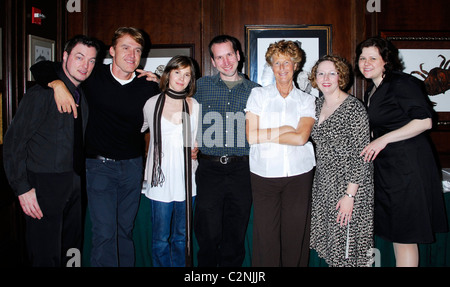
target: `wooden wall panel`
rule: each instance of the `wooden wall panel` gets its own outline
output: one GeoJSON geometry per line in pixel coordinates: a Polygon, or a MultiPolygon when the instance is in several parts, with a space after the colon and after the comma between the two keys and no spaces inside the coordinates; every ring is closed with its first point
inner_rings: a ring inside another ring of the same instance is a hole
{"type": "Polygon", "coordinates": [[[352,24],[351,19],[352,8],[351,1],[331,1],[327,0],[309,1],[271,1],[263,0],[245,1],[223,0],[223,7],[227,7],[223,11],[223,26],[224,32],[235,35],[244,44],[244,25],[290,25],[313,24],[331,24],[333,33],[332,36],[332,44],[333,52],[348,58],[352,57],[350,49],[352,40],[351,38],[352,24]]]}
{"type": "Polygon", "coordinates": [[[181,1],[171,0],[159,1],[137,0],[130,1],[112,0],[91,0],[84,4],[82,13],[70,13],[68,22],[72,25],[68,29],[70,36],[79,33],[84,33],[96,37],[107,45],[111,44],[111,39],[115,30],[122,26],[132,26],[144,30],[149,36],[152,44],[194,44],[196,59],[201,55],[201,5],[202,1],[198,0],[181,1]]]}
{"type": "Polygon", "coordinates": [[[378,27],[379,31],[384,30],[393,30],[397,31],[408,30],[450,30],[449,18],[449,2],[445,0],[419,1],[401,0],[392,1],[391,0],[381,0],[382,4],[381,7],[382,11],[378,15],[378,27]]]}

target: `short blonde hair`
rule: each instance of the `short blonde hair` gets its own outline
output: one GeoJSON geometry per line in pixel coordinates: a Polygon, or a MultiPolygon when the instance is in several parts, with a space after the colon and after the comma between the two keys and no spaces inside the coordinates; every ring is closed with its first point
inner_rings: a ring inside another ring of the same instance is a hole
{"type": "Polygon", "coordinates": [[[338,82],[340,90],[345,90],[350,82],[350,74],[351,70],[348,61],[341,57],[336,55],[325,55],[317,61],[313,67],[312,66],[311,72],[309,76],[309,80],[313,88],[318,88],[316,81],[316,77],[317,69],[320,63],[327,61],[329,61],[333,63],[338,73],[338,82]]]}
{"type": "Polygon", "coordinates": [[[139,29],[132,27],[121,27],[116,30],[112,39],[112,47],[116,47],[118,40],[122,37],[126,35],[128,35],[135,41],[143,48],[144,48],[145,44],[145,39],[143,34],[139,29]]]}
{"type": "Polygon", "coordinates": [[[272,67],[272,57],[275,55],[280,55],[289,56],[296,65],[296,71],[301,68],[300,62],[301,63],[303,59],[301,50],[297,43],[292,41],[280,40],[280,41],[270,44],[266,52],[265,57],[267,63],[272,67]]]}

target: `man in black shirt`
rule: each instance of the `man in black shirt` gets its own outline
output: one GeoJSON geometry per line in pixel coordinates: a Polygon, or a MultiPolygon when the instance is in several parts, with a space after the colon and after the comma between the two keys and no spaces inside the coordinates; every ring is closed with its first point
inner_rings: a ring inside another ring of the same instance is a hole
{"type": "Polygon", "coordinates": [[[89,77],[95,65],[99,44],[94,40],[85,36],[77,36],[67,42],[64,52],[62,64],[57,65],[57,76],[68,88],[71,94],[78,103],[79,118],[75,119],[70,115],[58,113],[55,107],[53,91],[36,85],[25,94],[14,118],[5,135],[3,150],[5,171],[10,184],[15,191],[26,217],[26,239],[30,261],[33,266],[60,266],[65,264],[67,251],[72,248],[81,249],[82,230],[81,201],[81,178],[84,174],[83,135],[86,126],[88,114],[87,104],[79,85],[89,77]]]}
{"type": "MultiPolygon", "coordinates": [[[[113,58],[112,65],[98,65],[94,70],[91,76],[83,85],[90,110],[89,119],[86,131],[86,169],[88,204],[92,227],[92,237],[91,266],[134,266],[134,247],[132,237],[132,229],[139,205],[139,201],[142,187],[144,142],[143,135],[140,131],[143,124],[143,106],[149,98],[159,93],[158,84],[152,81],[147,81],[146,77],[138,77],[135,72],[140,62],[142,52],[145,42],[142,34],[137,28],[123,27],[116,30],[109,52],[113,58]]],[[[59,93],[66,88],[48,75],[54,74],[54,69],[50,62],[35,65],[32,71],[37,81],[46,86],[49,81],[55,90],[55,97],[57,106],[60,111],[69,111],[63,106],[74,101],[65,93],[59,93]]]]}

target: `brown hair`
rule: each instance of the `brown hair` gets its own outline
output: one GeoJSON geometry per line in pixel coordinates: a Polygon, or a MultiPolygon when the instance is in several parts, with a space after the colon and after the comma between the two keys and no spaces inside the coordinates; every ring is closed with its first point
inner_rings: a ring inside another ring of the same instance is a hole
{"type": "Polygon", "coordinates": [[[385,68],[384,75],[385,76],[389,77],[393,71],[402,71],[404,68],[404,64],[400,58],[398,49],[388,40],[380,37],[371,37],[359,43],[356,49],[355,68],[355,75],[359,77],[364,77],[361,72],[359,68],[359,59],[363,49],[366,48],[373,47],[377,48],[380,55],[385,63],[384,70],[385,68]]]}
{"type": "Polygon", "coordinates": [[[339,56],[335,55],[325,55],[318,60],[312,68],[308,79],[309,79],[313,88],[318,88],[316,81],[316,77],[317,69],[320,63],[327,61],[329,61],[333,63],[338,73],[338,82],[340,90],[345,90],[350,82],[350,74],[351,72],[350,65],[347,60],[339,56]]]}
{"type": "Polygon", "coordinates": [[[178,69],[182,69],[188,67],[190,68],[191,77],[190,82],[186,88],[187,96],[188,98],[194,95],[196,87],[196,80],[195,67],[193,61],[190,57],[178,55],[173,57],[167,64],[161,76],[160,81],[160,86],[161,92],[166,92],[169,88],[169,76],[172,70],[178,69]]]}

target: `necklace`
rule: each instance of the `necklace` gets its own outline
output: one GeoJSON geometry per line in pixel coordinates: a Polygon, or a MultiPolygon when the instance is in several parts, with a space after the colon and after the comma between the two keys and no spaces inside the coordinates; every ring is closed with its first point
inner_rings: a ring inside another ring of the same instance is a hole
{"type": "Polygon", "coordinates": [[[332,104],[330,106],[327,100],[327,98],[324,99],[323,106],[327,109],[335,109],[341,104],[343,100],[341,100],[341,93],[339,93],[337,97],[335,99],[331,100],[332,102],[332,104]]]}

